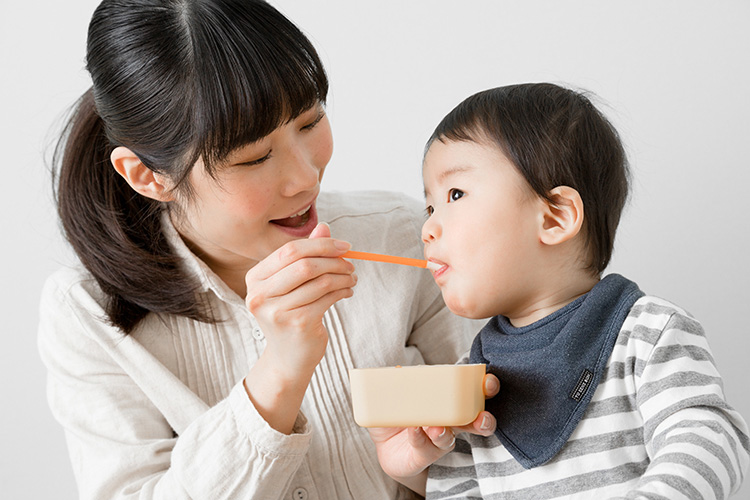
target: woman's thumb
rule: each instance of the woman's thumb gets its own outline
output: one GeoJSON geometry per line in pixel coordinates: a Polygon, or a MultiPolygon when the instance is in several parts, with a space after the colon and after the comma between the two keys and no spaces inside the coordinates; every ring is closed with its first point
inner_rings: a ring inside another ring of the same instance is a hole
{"type": "Polygon", "coordinates": [[[309,237],[310,239],[319,238],[327,238],[331,236],[330,228],[327,223],[323,222],[317,225],[312,232],[309,237]]]}

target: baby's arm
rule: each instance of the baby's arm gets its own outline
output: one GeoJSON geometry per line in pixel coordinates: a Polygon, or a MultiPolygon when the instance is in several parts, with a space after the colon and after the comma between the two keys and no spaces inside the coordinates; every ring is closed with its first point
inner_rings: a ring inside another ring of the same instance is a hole
{"type": "Polygon", "coordinates": [[[650,354],[640,377],[636,375],[637,405],[644,419],[644,438],[651,463],[632,494],[648,495],[660,495],[665,498],[674,498],[678,492],[690,498],[726,498],[738,489],[748,466],[748,428],[742,417],[725,402],[722,383],[701,326],[696,320],[677,312],[671,317],[650,354]]]}

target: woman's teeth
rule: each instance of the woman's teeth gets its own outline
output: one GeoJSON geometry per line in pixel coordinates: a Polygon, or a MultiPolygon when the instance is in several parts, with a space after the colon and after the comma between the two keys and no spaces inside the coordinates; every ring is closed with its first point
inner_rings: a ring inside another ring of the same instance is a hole
{"type": "Polygon", "coordinates": [[[309,221],[310,215],[310,210],[312,206],[311,205],[292,216],[282,219],[270,221],[276,224],[286,227],[301,227],[309,221]]]}

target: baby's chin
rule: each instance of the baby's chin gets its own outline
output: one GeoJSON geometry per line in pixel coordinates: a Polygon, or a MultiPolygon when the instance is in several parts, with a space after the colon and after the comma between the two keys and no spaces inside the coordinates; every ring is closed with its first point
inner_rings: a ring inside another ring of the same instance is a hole
{"type": "Polygon", "coordinates": [[[493,316],[493,314],[488,313],[487,308],[485,305],[466,297],[458,297],[443,290],[443,298],[446,305],[452,313],[465,318],[472,319],[483,319],[493,316]]]}

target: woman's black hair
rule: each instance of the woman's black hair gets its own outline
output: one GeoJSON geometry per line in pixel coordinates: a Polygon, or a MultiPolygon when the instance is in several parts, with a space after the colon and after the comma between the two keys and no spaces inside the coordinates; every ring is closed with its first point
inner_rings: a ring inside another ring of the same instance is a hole
{"type": "Polygon", "coordinates": [[[79,258],[109,298],[105,310],[109,322],[129,334],[149,312],[176,314],[202,321],[215,321],[197,296],[198,283],[185,272],[165,237],[160,217],[166,205],[135,193],[109,163],[113,148],[123,145],[133,151],[147,168],[168,178],[189,199],[188,175],[199,158],[211,176],[231,151],[267,135],[280,125],[327,99],[328,80],[314,47],[295,25],[263,0],[105,0],[96,8],[89,26],[86,63],[94,85],[79,100],[56,147],[53,162],[56,201],[64,232],[79,258]]]}
{"type": "Polygon", "coordinates": [[[500,87],[480,92],[466,99],[450,112],[438,125],[428,141],[426,151],[435,140],[486,142],[494,143],[514,165],[537,195],[552,203],[550,191],[559,186],[572,187],[580,193],[584,207],[584,235],[589,258],[588,269],[598,274],[604,270],[611,259],[616,231],[629,191],[630,172],[625,151],[617,131],[585,94],[550,83],[530,83],[500,87]]]}

